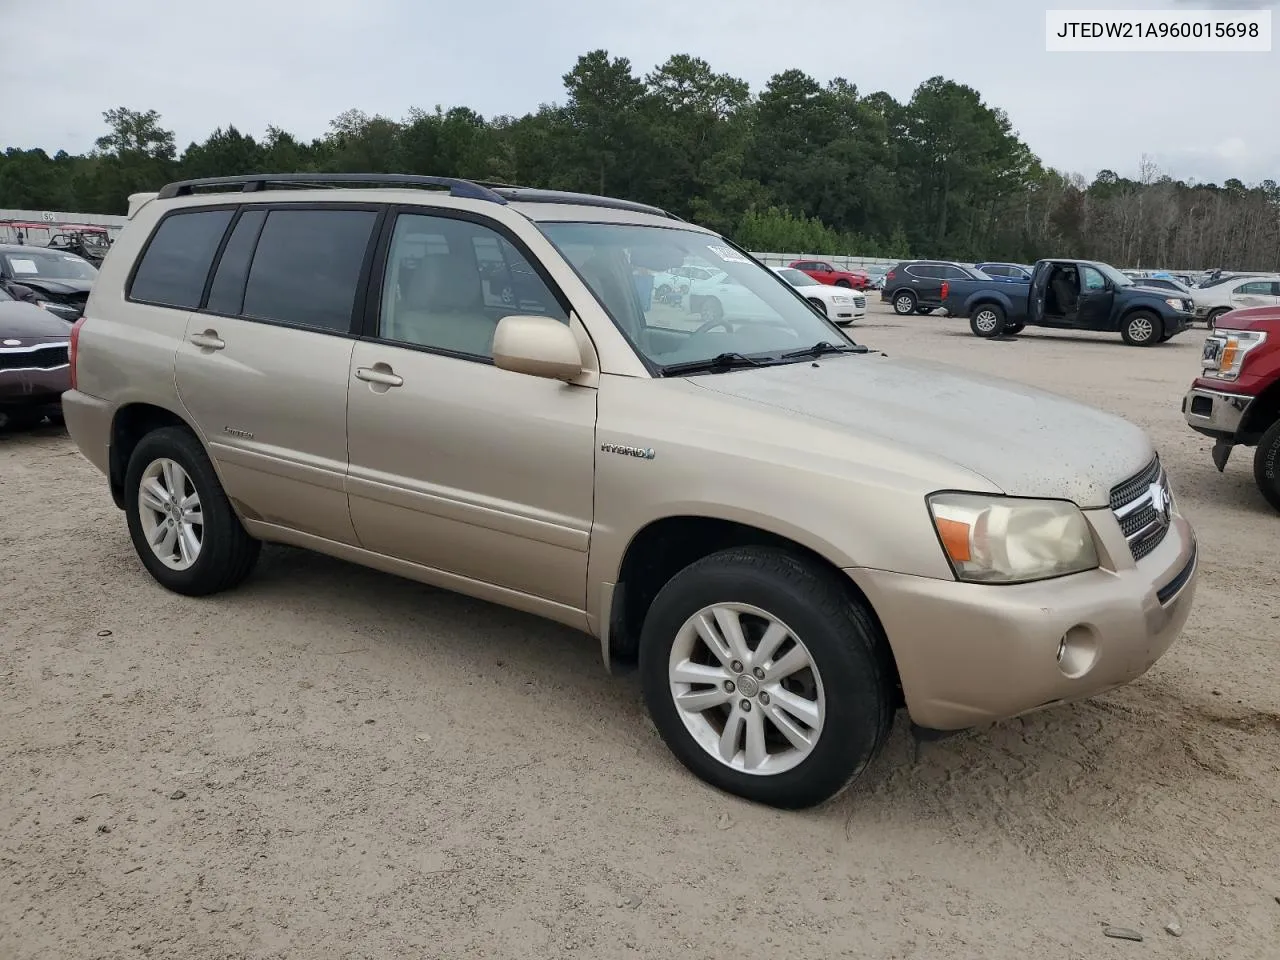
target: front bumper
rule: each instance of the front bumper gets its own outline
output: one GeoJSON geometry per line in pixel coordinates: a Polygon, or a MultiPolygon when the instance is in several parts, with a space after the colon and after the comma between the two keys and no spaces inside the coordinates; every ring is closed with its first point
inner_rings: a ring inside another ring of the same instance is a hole
{"type": "Polygon", "coordinates": [[[1250,396],[1197,387],[1193,387],[1184,397],[1182,407],[1185,421],[1195,430],[1208,436],[1221,439],[1235,436],[1254,398],[1250,396]]]}
{"type": "Polygon", "coordinates": [[[0,405],[7,407],[39,406],[57,403],[61,395],[69,386],[69,366],[62,366],[49,369],[30,368],[26,369],[0,370],[0,405]]]}
{"type": "Polygon", "coordinates": [[[1050,581],[1010,586],[977,585],[861,568],[846,571],[869,599],[885,630],[895,657],[909,714],[916,725],[939,730],[958,730],[1091,696],[1126,683],[1145,673],[1175,641],[1190,614],[1198,573],[1195,536],[1188,522],[1175,512],[1167,537],[1147,556],[1135,564],[1111,511],[1087,511],[1107,567],[1050,581]]]}

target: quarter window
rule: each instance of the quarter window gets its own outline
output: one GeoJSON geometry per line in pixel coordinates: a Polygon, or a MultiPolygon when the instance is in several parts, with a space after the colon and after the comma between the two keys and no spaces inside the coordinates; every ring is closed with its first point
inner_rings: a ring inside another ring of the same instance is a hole
{"type": "Polygon", "coordinates": [[[337,332],[349,332],[362,268],[377,214],[371,211],[331,209],[327,210],[274,210],[269,213],[257,243],[247,281],[242,312],[243,316],[337,332]]]}
{"type": "Polygon", "coordinates": [[[384,339],[482,358],[492,358],[493,337],[499,320],[510,315],[547,315],[567,324],[568,316],[529,263],[508,240],[489,227],[467,220],[416,214],[399,215],[392,238],[382,292],[378,335],[384,339]]]}
{"type": "Polygon", "coordinates": [[[172,307],[194,309],[199,306],[214,256],[233,214],[232,210],[221,209],[174,213],[164,218],[153,235],[138,266],[128,292],[131,299],[172,307]]]}

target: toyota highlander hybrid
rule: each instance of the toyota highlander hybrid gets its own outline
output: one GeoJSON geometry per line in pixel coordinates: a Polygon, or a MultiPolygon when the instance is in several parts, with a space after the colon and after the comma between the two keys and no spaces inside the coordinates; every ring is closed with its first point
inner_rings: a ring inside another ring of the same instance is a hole
{"type": "Polygon", "coordinates": [[[782,278],[723,237],[636,202],[424,176],[292,174],[181,182],[131,199],[129,219],[93,287],[85,316],[74,325],[65,418],[79,450],[104,473],[143,565],[164,588],[194,596],[230,589],[251,573],[263,541],[300,546],[550,618],[598,637],[606,664],[637,663],[646,705],[669,748],[691,771],[719,788],[781,808],[813,805],[841,791],[877,754],[900,707],[924,731],[955,731],[1095,694],[1139,677],[1174,643],[1190,612],[1197,575],[1196,540],[1148,436],[1128,421],[1032,388],[877,352],[854,342],[782,278]],[[717,271],[734,290],[717,311],[691,313],[652,297],[652,278],[687,266],[717,271]]]}

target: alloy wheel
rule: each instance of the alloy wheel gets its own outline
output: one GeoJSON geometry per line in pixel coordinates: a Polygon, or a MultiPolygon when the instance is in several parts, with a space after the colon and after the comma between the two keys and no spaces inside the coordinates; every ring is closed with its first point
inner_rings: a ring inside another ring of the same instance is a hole
{"type": "Polygon", "coordinates": [[[810,756],[821,737],[827,704],[821,678],[810,651],[788,626],[767,611],[746,604],[718,602],[697,612],[678,630],[668,664],[669,690],[685,727],[705,753],[738,772],[771,776],[794,768],[810,756]]]}
{"type": "Polygon", "coordinates": [[[173,570],[188,570],[198,559],[203,544],[204,524],[200,499],[191,479],[181,465],[172,459],[161,458],[151,462],[143,472],[139,485],[138,510],[144,538],[159,560],[173,570]]]}

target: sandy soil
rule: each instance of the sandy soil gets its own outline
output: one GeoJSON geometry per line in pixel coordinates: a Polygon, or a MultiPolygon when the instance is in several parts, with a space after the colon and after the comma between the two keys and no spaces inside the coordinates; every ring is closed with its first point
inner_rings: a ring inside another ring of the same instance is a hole
{"type": "Polygon", "coordinates": [[[1026,960],[1136,956],[1229,960],[1280,956],[1280,570],[1280,522],[1255,491],[1246,454],[1217,475],[1205,441],[1184,428],[1178,402],[1197,365],[1202,333],[1139,352],[1112,338],[1030,332],[1013,342],[978,342],[958,320],[888,316],[877,308],[855,335],[875,346],[1023,379],[1127,416],[1152,432],[1204,546],[1198,603],[1182,641],[1141,681],[1099,698],[923,747],[916,758],[902,722],[867,778],[830,807],[799,815],[758,808],[711,791],[676,765],[645,718],[635,679],[605,675],[590,639],[518,614],[296,550],[268,549],[256,576],[238,592],[205,601],[182,600],[155,587],[136,560],[104,482],[58,430],[0,438],[0,957],[10,960],[113,958],[653,957],[928,958],[1026,960]],[[1143,944],[1104,938],[1107,923],[1141,930],[1143,944]]]}

